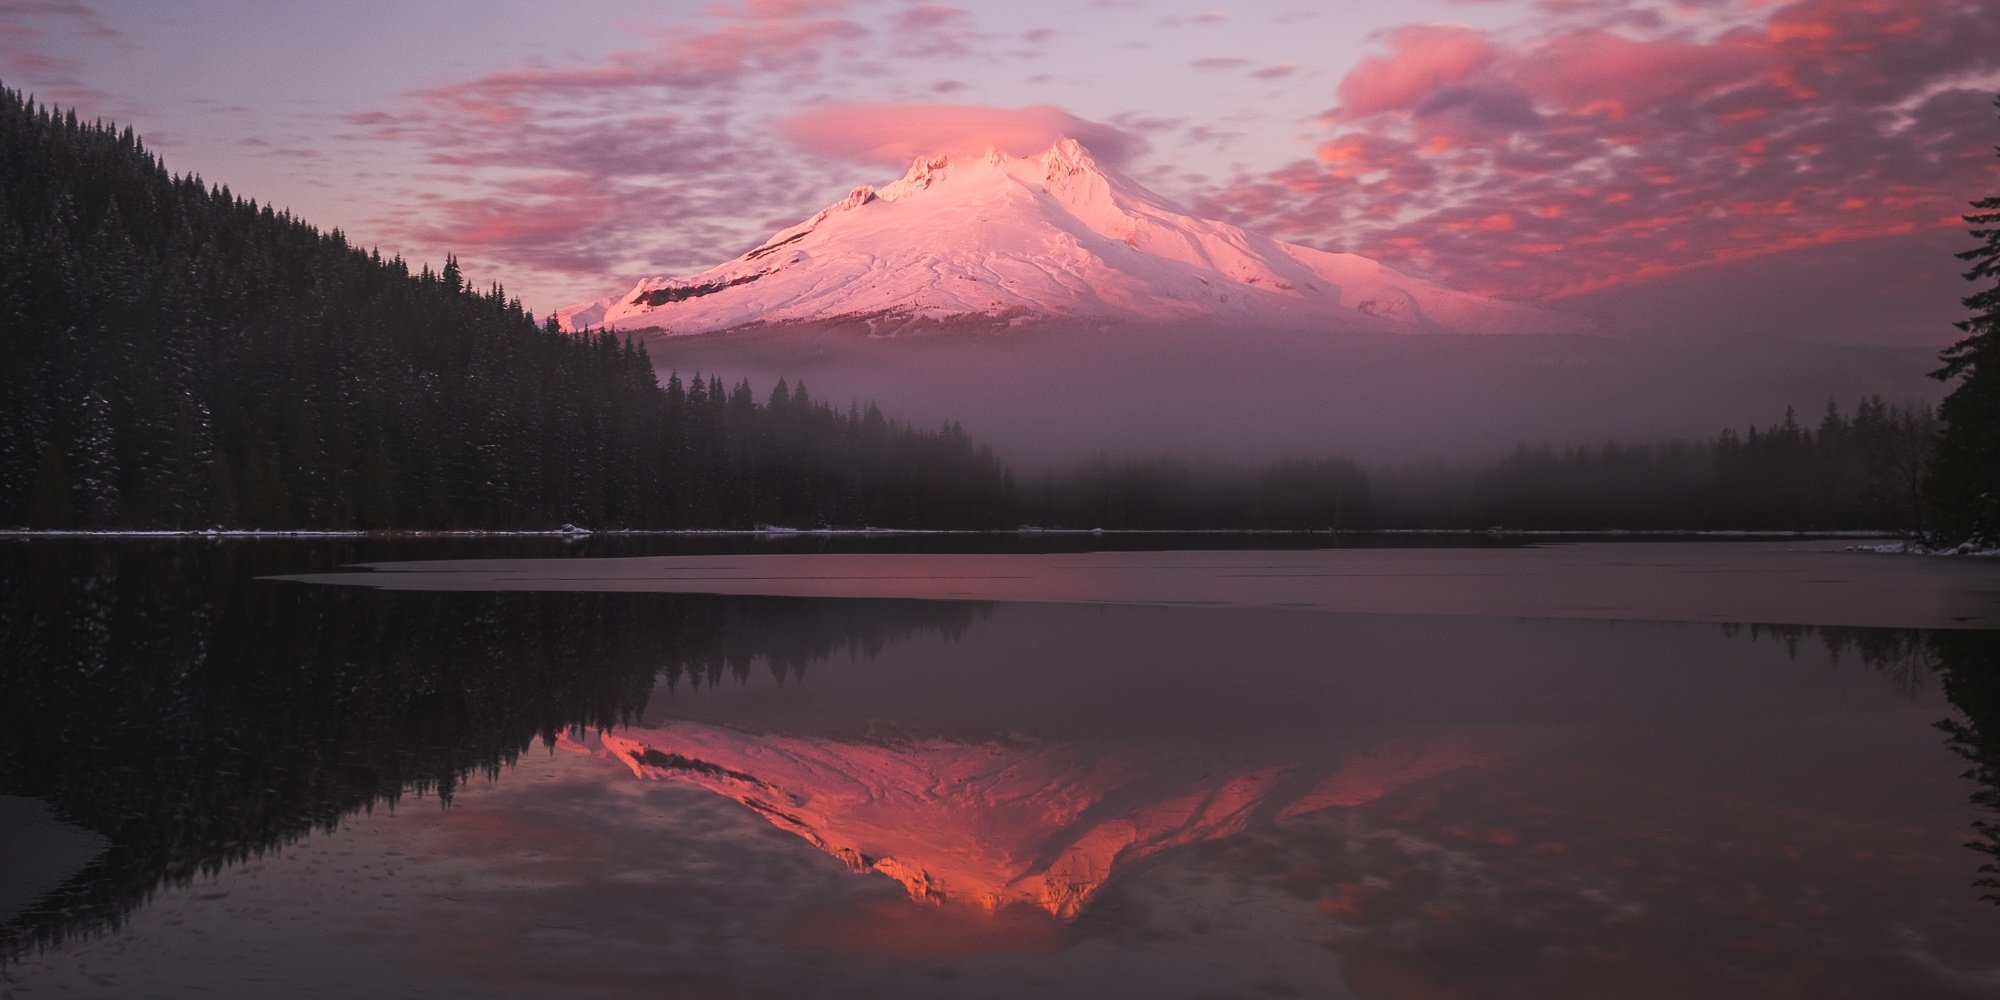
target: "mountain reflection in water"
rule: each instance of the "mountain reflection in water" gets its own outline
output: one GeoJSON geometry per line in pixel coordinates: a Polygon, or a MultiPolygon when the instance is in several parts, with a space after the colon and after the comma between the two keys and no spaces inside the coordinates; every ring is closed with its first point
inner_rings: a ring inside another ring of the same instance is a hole
{"type": "MultiPolygon", "coordinates": [[[[1469,720],[1447,706],[1445,716],[1419,725],[1359,724],[1289,733],[1280,717],[1254,742],[1134,737],[1050,739],[1015,733],[978,740],[912,734],[881,718],[861,734],[835,716],[816,726],[782,717],[770,730],[672,719],[562,739],[558,746],[613,761],[641,779],[689,783],[735,800],[776,826],[841,859],[850,869],[893,877],[915,901],[972,904],[990,912],[1025,903],[1064,919],[1075,919],[1114,874],[1174,849],[1336,807],[1353,807],[1452,772],[1493,767],[1509,758],[1600,735],[1592,721],[1543,707],[1532,725],[1469,720]]],[[[1830,661],[1856,658],[1897,689],[1913,694],[1939,677],[1962,704],[1990,698],[1992,641],[1977,633],[1728,625],[1715,634],[1781,646],[1795,659],[1806,642],[1821,645],[1830,661]]],[[[1974,764],[1975,803],[1992,810],[1996,785],[1991,728],[1969,715],[1939,722],[1953,750],[1974,764]]],[[[1994,828],[1978,819],[1973,850],[1995,855],[1994,828]]],[[[1203,710],[1219,712],[1232,697],[1219,693],[1202,698],[1203,710]]],[[[1312,702],[1309,683],[1273,695],[1312,702]]],[[[1992,888],[1993,867],[1989,862],[1976,885],[1992,888]]]]}
{"type": "MultiPolygon", "coordinates": [[[[786,941],[851,954],[895,936],[939,953],[972,947],[936,928],[973,927],[964,911],[1045,914],[1015,939],[1020,949],[1086,954],[1172,879],[1256,882],[1310,916],[1281,930],[1337,953],[1349,988],[1368,995],[1471,991],[1503,979],[1529,992],[1576,996],[1578,981],[1505,955],[1554,954],[1623,982],[1651,962],[1672,970],[1692,948],[1710,967],[1661,980],[1689,995],[1722,981],[1900,985],[1911,971],[1860,949],[1811,972],[1796,949],[1876,939],[1887,919],[1912,936],[1902,947],[1976,995],[1982,932],[1928,888],[1939,871],[1959,902],[1995,894],[1996,810],[2000,810],[2000,633],[1336,615],[1263,609],[1208,610],[624,594],[389,592],[255,580],[326,565],[276,546],[0,546],[0,658],[10,666],[0,710],[0,799],[46,803],[91,849],[50,892],[0,914],[0,956],[116,928],[157,892],[280,848],[410,794],[451,802],[472,774],[499,775],[537,741],[618,785],[685,785],[800,840],[771,834],[781,847],[899,882],[934,933],[878,908],[804,907],[784,918],[786,941]],[[1944,744],[1970,768],[1936,772],[1944,744]]],[[[606,815],[561,814],[612,841],[639,835],[606,815]]],[[[496,890],[458,920],[490,920],[514,898],[496,890]]],[[[510,840],[504,823],[481,833],[496,852],[510,840]]],[[[34,845],[14,841],[6,863],[24,864],[34,845]]]]}
{"type": "Polygon", "coordinates": [[[819,602],[725,598],[662,599],[627,595],[403,595],[272,583],[256,577],[298,568],[296,546],[58,545],[0,546],[0,661],[9,665],[0,715],[0,794],[49,802],[64,820],[107,839],[109,847],[49,895],[0,916],[0,955],[80,931],[113,928],[161,884],[178,884],[335,826],[345,816],[413,793],[446,801],[471,774],[495,777],[535,741],[551,744],[571,729],[608,728],[638,717],[661,675],[697,685],[746,680],[755,663],[782,681],[831,656],[866,657],[912,631],[958,634],[983,612],[977,605],[889,603],[836,609],[819,602]]]}
{"type": "Polygon", "coordinates": [[[615,731],[561,741],[560,746],[613,759],[641,778],[679,780],[728,796],[861,872],[876,872],[897,880],[918,902],[968,903],[990,912],[1025,903],[1064,919],[1075,919],[1115,872],[1178,847],[1241,833],[1255,824],[1374,800],[1389,790],[1473,764],[1492,763],[1537,736],[1495,729],[1342,752],[1335,743],[1324,758],[1277,764],[1232,766],[1194,748],[1169,745],[1113,748],[1023,741],[963,742],[938,738],[851,740],[750,732],[692,723],[615,731]]]}

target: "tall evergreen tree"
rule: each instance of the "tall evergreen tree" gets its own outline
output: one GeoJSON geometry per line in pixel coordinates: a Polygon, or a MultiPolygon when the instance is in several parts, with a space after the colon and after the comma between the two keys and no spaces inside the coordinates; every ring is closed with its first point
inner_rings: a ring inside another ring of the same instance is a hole
{"type": "Polygon", "coordinates": [[[68,457],[73,502],[79,526],[97,528],[117,526],[120,505],[118,459],[115,448],[110,404],[99,393],[91,392],[79,404],[68,457]]]}
{"type": "Polygon", "coordinates": [[[1957,383],[1938,408],[1941,426],[1928,480],[1937,536],[1947,543],[2000,544],[2000,195],[1973,202],[1974,212],[1964,216],[1972,235],[1982,244],[1957,256],[1973,263],[1964,278],[1984,286],[1962,302],[1974,314],[1956,325],[1968,335],[1940,354],[1944,364],[1932,376],[1957,383]]]}

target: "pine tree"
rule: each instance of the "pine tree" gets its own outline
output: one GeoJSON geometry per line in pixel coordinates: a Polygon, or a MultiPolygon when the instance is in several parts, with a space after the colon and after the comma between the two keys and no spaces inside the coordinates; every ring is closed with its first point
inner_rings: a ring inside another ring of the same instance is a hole
{"type": "Polygon", "coordinates": [[[87,395],[80,404],[67,462],[70,474],[72,500],[79,523],[86,527],[109,527],[118,524],[119,504],[119,468],[115,448],[114,427],[110,403],[94,392],[87,395]]]}
{"type": "Polygon", "coordinates": [[[1974,212],[1964,216],[1972,236],[1982,241],[1981,245],[1957,255],[1973,264],[1963,277],[1985,286],[1962,301],[1975,315],[1956,324],[1967,335],[1940,354],[1943,366],[1931,375],[1943,381],[1958,381],[1939,407],[1940,431],[1927,479],[1936,537],[1944,543],[2000,544],[2000,195],[1973,202],[1974,212]]]}
{"type": "Polygon", "coordinates": [[[32,523],[44,529],[60,529],[75,526],[75,516],[70,497],[71,492],[68,474],[60,448],[52,446],[45,449],[39,462],[29,500],[29,515],[32,523]]]}

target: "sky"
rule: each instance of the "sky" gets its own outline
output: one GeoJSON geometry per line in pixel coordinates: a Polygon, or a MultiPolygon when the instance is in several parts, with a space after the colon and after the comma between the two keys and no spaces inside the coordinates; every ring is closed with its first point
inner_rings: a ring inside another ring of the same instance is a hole
{"type": "Polygon", "coordinates": [[[960,149],[1033,153],[1065,133],[1143,184],[1198,213],[1313,247],[1362,253],[1466,289],[1522,300],[1608,301],[1711,323],[1717,294],[1742,298],[1744,314],[1879,325],[1884,339],[1948,343],[1953,291],[1968,201],[2000,193],[2000,20],[1987,0],[1334,0],[1216,5],[1213,0],[1012,0],[1005,4],[854,0],[400,2],[0,0],[0,81],[83,115],[132,125],[175,172],[191,172],[387,253],[434,264],[453,253],[475,283],[499,282],[537,313],[620,291],[641,276],[696,272],[738,254],[862,184],[892,181],[918,152],[960,149]],[[1813,275],[1837,285],[1814,314],[1813,275]]]}

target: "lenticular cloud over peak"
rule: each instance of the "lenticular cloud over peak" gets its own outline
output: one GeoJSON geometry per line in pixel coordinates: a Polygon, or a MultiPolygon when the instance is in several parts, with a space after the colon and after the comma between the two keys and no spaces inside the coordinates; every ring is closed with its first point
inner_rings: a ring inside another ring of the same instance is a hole
{"type": "Polygon", "coordinates": [[[1050,148],[1061,138],[1072,138],[1085,145],[1101,163],[1118,169],[1145,150],[1144,141],[1116,127],[1082,119],[1050,105],[1032,105],[1015,109],[975,105],[929,104],[845,104],[826,106],[791,117],[779,124],[785,137],[806,152],[860,162],[904,166],[921,155],[977,155],[993,149],[1012,156],[1029,156],[1050,148]]]}

